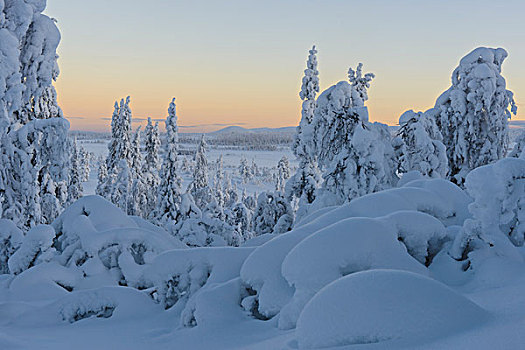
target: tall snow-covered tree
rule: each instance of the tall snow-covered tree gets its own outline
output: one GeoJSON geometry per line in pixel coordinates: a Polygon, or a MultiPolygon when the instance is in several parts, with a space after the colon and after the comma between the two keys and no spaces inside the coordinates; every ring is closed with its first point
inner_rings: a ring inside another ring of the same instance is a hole
{"type": "Polygon", "coordinates": [[[158,122],[153,125],[150,117],[145,130],[145,156],[142,171],[143,178],[148,190],[146,194],[147,205],[145,211],[150,214],[155,208],[157,196],[156,197],[157,191],[160,181],[159,175],[160,161],[159,151],[161,144],[159,135],[158,122]]]}
{"type": "Polygon", "coordinates": [[[175,225],[180,224],[183,217],[181,210],[182,202],[182,180],[178,174],[177,164],[178,150],[178,131],[175,99],[174,97],[169,106],[168,112],[168,116],[166,120],[166,133],[165,154],[160,173],[160,182],[157,195],[157,205],[154,212],[154,218],[157,223],[167,228],[173,234],[175,234],[175,225]]]}
{"type": "MultiPolygon", "coordinates": [[[[124,177],[120,172],[121,170],[132,171],[133,153],[131,143],[131,110],[129,106],[130,100],[129,95],[125,100],[121,98],[120,105],[115,101],[113,116],[112,114],[111,129],[112,138],[108,146],[108,155],[106,161],[107,172],[106,183],[97,185],[101,190],[100,195],[118,205],[113,199],[118,197],[118,201],[124,201],[121,199],[123,183],[118,184],[114,181],[126,181],[130,186],[133,178],[131,173],[124,177]],[[125,160],[127,164],[124,169],[121,160],[125,160]],[[119,195],[114,192],[119,190],[119,195]]],[[[127,207],[127,205],[119,205],[119,207],[127,207]]],[[[125,191],[126,195],[130,192],[125,191]]]]}
{"type": "Polygon", "coordinates": [[[203,135],[202,134],[195,156],[195,167],[192,181],[188,187],[188,192],[190,192],[196,203],[199,208],[203,209],[211,202],[212,197],[208,181],[208,164],[206,156],[206,149],[207,145],[203,135]]]}
{"type": "Polygon", "coordinates": [[[317,51],[314,45],[309,53],[306,70],[302,82],[301,90],[299,96],[303,101],[301,113],[301,120],[295,135],[292,150],[299,161],[299,165],[297,171],[286,184],[286,196],[291,201],[296,198],[303,202],[302,206],[312,203],[315,199],[315,190],[319,187],[321,180],[321,176],[318,169],[317,160],[313,151],[313,135],[311,126],[314,116],[316,105],[316,96],[319,91],[319,82],[317,66],[317,51]]]}
{"type": "Polygon", "coordinates": [[[400,129],[397,133],[397,137],[401,144],[396,147],[400,150],[398,156],[399,165],[398,169],[400,173],[404,173],[415,170],[419,171],[423,176],[433,178],[445,178],[448,171],[448,162],[446,154],[446,149],[442,141],[442,136],[437,126],[433,117],[425,113],[409,110],[403,113],[399,120],[400,129]]]}
{"type": "Polygon", "coordinates": [[[437,99],[435,106],[435,114],[436,122],[443,136],[443,141],[447,149],[447,153],[450,170],[449,176],[453,182],[462,185],[467,174],[474,168],[497,161],[506,155],[508,144],[508,121],[512,114],[516,114],[517,109],[512,92],[506,89],[506,82],[501,73],[502,65],[508,54],[504,49],[479,47],[461,59],[459,65],[452,74],[452,86],[437,99]]]}
{"type": "Polygon", "coordinates": [[[45,2],[9,2],[0,4],[1,29],[0,36],[2,58],[0,64],[0,114],[0,197],[3,198],[0,211],[3,218],[13,220],[19,228],[26,230],[32,226],[52,220],[57,211],[57,201],[61,208],[67,200],[67,179],[69,163],[69,151],[67,139],[68,122],[64,119],[56,100],[56,93],[52,84],[59,75],[56,50],[60,40],[60,34],[53,20],[41,13],[45,10],[45,2]]]}
{"type": "Polygon", "coordinates": [[[128,215],[143,216],[149,214],[148,209],[148,192],[153,189],[148,188],[146,180],[143,173],[143,169],[144,165],[141,148],[141,140],[140,136],[141,132],[141,128],[139,126],[133,135],[132,144],[132,165],[130,170],[132,178],[130,191],[128,201],[128,215]]]}

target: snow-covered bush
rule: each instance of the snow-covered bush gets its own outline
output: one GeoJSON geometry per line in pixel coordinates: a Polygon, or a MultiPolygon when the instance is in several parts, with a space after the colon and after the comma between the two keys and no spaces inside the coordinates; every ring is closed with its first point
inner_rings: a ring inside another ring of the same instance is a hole
{"type": "Polygon", "coordinates": [[[490,320],[489,313],[471,301],[441,283],[418,274],[404,271],[384,270],[373,270],[354,274],[339,279],[323,289],[307,304],[298,321],[296,334],[300,349],[335,347],[353,345],[380,345],[384,348],[406,347],[409,341],[417,344],[432,337],[437,337],[464,330],[490,320]]]}
{"type": "MultiPolygon", "coordinates": [[[[200,322],[198,314],[205,316],[207,309],[200,310],[200,303],[205,303],[205,300],[198,300],[198,295],[205,290],[213,288],[218,285],[238,277],[241,266],[248,255],[252,252],[253,248],[214,247],[212,248],[198,248],[183,250],[172,250],[157,257],[144,270],[136,285],[141,289],[146,289],[149,295],[166,309],[174,308],[175,312],[181,315],[180,324],[184,326],[195,326],[200,322]]],[[[233,292],[238,310],[240,310],[239,303],[241,297],[240,288],[233,292]]]]}
{"type": "Polygon", "coordinates": [[[52,247],[55,234],[53,227],[46,225],[38,225],[31,229],[24,237],[20,248],[8,259],[9,271],[13,274],[18,274],[42,262],[50,261],[55,256],[55,249],[52,247]]]}
{"type": "MultiPolygon", "coordinates": [[[[235,229],[237,228],[230,225],[226,220],[225,214],[215,201],[211,201],[202,212],[202,215],[197,215],[193,217],[187,217],[177,231],[175,236],[188,246],[193,247],[220,246],[239,246],[244,240],[242,233],[235,229]]],[[[187,196],[191,196],[189,193],[187,196]]]]}
{"type": "Polygon", "coordinates": [[[57,253],[56,259],[61,265],[69,267],[77,267],[88,277],[108,271],[118,283],[125,284],[134,280],[141,266],[149,262],[157,255],[167,250],[186,247],[163,230],[149,230],[138,226],[136,222],[115,206],[98,196],[88,196],[80,199],[63,212],[52,224],[55,230],[53,234],[53,247],[57,253]]]}
{"type": "Polygon", "coordinates": [[[398,169],[401,173],[417,170],[424,176],[432,178],[445,178],[448,171],[446,148],[442,142],[442,136],[433,117],[429,116],[428,113],[414,112],[410,110],[403,113],[399,120],[400,130],[396,133],[402,144],[396,147],[400,148],[397,155],[399,164],[398,169]]]}
{"type": "Polygon", "coordinates": [[[9,258],[17,251],[22,244],[24,237],[21,230],[10,220],[0,219],[0,274],[6,274],[10,273],[8,262],[9,258]]]}
{"type": "Polygon", "coordinates": [[[462,185],[466,176],[471,170],[498,160],[506,155],[508,144],[508,119],[517,111],[512,92],[506,89],[506,81],[501,74],[502,64],[508,55],[505,49],[478,47],[461,59],[459,65],[452,74],[452,86],[437,99],[433,113],[437,124],[443,136],[443,141],[446,146],[451,180],[462,185]]]}
{"type": "Polygon", "coordinates": [[[257,206],[254,212],[252,220],[252,230],[256,236],[268,233],[282,233],[290,230],[293,222],[293,213],[287,200],[279,193],[264,192],[259,195],[257,202],[257,206]]]}
{"type": "Polygon", "coordinates": [[[494,246],[494,249],[501,250],[499,254],[508,254],[512,256],[516,256],[508,240],[515,246],[523,246],[525,239],[525,160],[514,158],[505,158],[495,163],[477,168],[470,172],[466,178],[465,185],[467,191],[474,201],[468,208],[474,217],[466,221],[461,234],[457,239],[452,248],[451,254],[454,258],[464,260],[472,250],[485,249],[494,246]]]}

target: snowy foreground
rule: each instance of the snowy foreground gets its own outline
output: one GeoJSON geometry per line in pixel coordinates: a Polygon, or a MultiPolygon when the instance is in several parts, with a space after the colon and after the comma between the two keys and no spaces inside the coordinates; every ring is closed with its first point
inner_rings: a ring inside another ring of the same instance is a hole
{"type": "Polygon", "coordinates": [[[496,236],[485,238],[494,242],[489,248],[477,250],[469,255],[469,265],[452,258],[462,222],[483,212],[478,201],[484,201],[486,210],[495,210],[498,200],[487,201],[476,189],[482,187],[494,196],[503,186],[505,179],[499,172],[523,167],[524,160],[510,159],[473,171],[467,180],[467,192],[442,179],[416,179],[399,187],[364,196],[342,206],[323,209],[307,216],[286,234],[260,236],[239,247],[188,248],[163,230],[139,218],[126,216],[121,210],[98,196],[84,197],[71,206],[50,225],[38,225],[22,238],[21,232],[6,220],[0,222],[3,238],[22,245],[7,262],[14,275],[0,275],[0,349],[6,349],[285,349],[312,348],[365,349],[518,349],[525,343],[525,271],[523,267],[523,248],[515,247],[496,236]]]}

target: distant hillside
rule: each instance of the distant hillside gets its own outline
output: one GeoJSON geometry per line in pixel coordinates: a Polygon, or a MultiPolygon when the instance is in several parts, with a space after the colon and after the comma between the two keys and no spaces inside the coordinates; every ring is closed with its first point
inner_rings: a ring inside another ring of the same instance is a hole
{"type": "Polygon", "coordinates": [[[295,126],[275,128],[246,128],[239,126],[229,126],[224,128],[210,133],[211,134],[224,134],[247,133],[268,133],[272,132],[283,133],[295,133],[296,129],[295,126]]]}

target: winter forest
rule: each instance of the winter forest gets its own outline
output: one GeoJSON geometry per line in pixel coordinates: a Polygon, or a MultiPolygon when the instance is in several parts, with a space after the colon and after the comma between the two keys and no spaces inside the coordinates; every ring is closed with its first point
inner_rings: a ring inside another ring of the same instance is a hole
{"type": "Polygon", "coordinates": [[[57,50],[61,37],[54,20],[43,13],[47,2],[34,0],[0,0],[0,349],[492,349],[516,349],[525,347],[522,329],[525,325],[525,133],[510,126],[518,107],[501,71],[509,54],[504,48],[478,47],[467,53],[451,71],[450,87],[435,99],[435,106],[425,111],[408,110],[399,116],[398,126],[369,121],[369,88],[381,77],[367,71],[362,62],[349,68],[342,80],[320,92],[317,46],[305,51],[306,62],[298,96],[302,103],[299,125],[291,130],[226,128],[212,133],[179,133],[177,100],[166,101],[164,120],[147,119],[146,128],[133,128],[132,98],[117,96],[111,120],[111,134],[72,131],[59,105],[54,83],[59,75],[57,50]]]}

